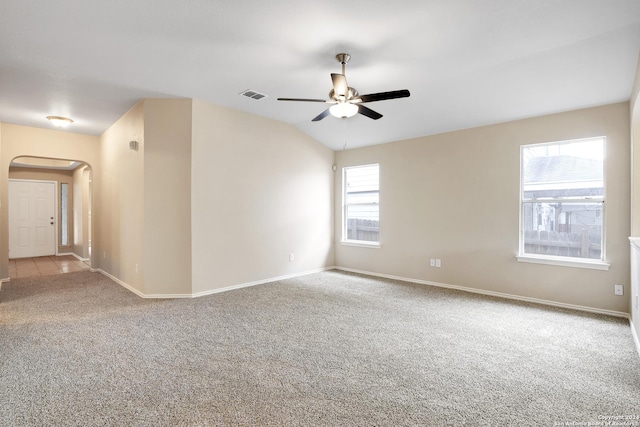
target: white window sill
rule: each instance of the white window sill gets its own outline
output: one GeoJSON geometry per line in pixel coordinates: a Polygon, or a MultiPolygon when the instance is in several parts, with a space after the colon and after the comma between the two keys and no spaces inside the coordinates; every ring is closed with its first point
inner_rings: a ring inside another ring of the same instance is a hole
{"type": "Polygon", "coordinates": [[[571,267],[600,270],[609,270],[610,264],[597,260],[592,260],[575,258],[548,256],[539,256],[527,254],[525,255],[520,255],[516,256],[517,260],[521,262],[533,263],[551,265],[571,267]]]}
{"type": "Polygon", "coordinates": [[[340,242],[341,245],[350,246],[362,247],[375,248],[380,248],[380,246],[379,242],[356,241],[346,241],[344,240],[340,242]]]}

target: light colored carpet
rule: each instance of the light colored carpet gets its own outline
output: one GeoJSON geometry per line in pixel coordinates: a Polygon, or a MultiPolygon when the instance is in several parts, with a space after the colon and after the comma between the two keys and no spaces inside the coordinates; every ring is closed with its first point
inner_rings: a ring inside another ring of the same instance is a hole
{"type": "Polygon", "coordinates": [[[626,320],[496,299],[460,292],[331,271],[195,299],[181,300],[143,300],[97,273],[83,272],[40,278],[11,280],[0,292],[0,425],[7,426],[159,426],[276,425],[299,426],[400,426],[553,425],[602,421],[607,416],[640,415],[640,362],[626,320]]]}

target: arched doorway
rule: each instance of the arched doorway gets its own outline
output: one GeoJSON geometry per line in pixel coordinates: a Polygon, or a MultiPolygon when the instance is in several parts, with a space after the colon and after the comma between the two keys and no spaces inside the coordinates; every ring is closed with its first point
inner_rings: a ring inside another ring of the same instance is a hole
{"type": "Polygon", "coordinates": [[[79,271],[90,267],[91,244],[91,225],[92,169],[90,165],[83,161],[27,156],[19,156],[12,160],[9,167],[9,277],[23,277],[79,271]],[[51,206],[46,202],[47,198],[52,199],[51,206]]]}

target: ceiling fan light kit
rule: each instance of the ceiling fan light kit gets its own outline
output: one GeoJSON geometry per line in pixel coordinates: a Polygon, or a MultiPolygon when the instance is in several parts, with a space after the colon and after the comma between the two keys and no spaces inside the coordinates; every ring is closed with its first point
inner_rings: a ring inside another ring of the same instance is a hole
{"type": "Polygon", "coordinates": [[[330,114],[335,117],[340,118],[348,118],[353,116],[359,112],[359,109],[357,105],[345,102],[344,102],[333,105],[329,108],[330,114]]]}
{"type": "Polygon", "coordinates": [[[409,97],[411,93],[407,89],[363,95],[359,95],[358,91],[353,88],[348,86],[345,73],[346,65],[349,61],[351,57],[348,53],[339,53],[335,57],[342,66],[342,74],[332,73],[331,76],[333,87],[329,94],[329,100],[306,98],[276,98],[280,101],[317,102],[329,104],[334,104],[312,119],[312,121],[319,121],[330,115],[339,118],[349,118],[359,113],[374,120],[384,117],[381,114],[363,105],[365,103],[400,98],[409,97]]]}

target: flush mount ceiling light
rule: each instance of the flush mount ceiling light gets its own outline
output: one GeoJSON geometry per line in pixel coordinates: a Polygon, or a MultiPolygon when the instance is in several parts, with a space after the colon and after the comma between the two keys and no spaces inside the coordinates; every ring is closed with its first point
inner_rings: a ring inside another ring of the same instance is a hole
{"type": "Polygon", "coordinates": [[[359,109],[357,105],[345,102],[341,102],[334,105],[329,108],[330,114],[335,117],[340,118],[346,118],[351,117],[358,113],[359,109]]]}
{"type": "Polygon", "coordinates": [[[69,118],[60,116],[47,116],[46,118],[54,125],[58,127],[66,127],[70,124],[73,123],[73,120],[69,118]]]}

